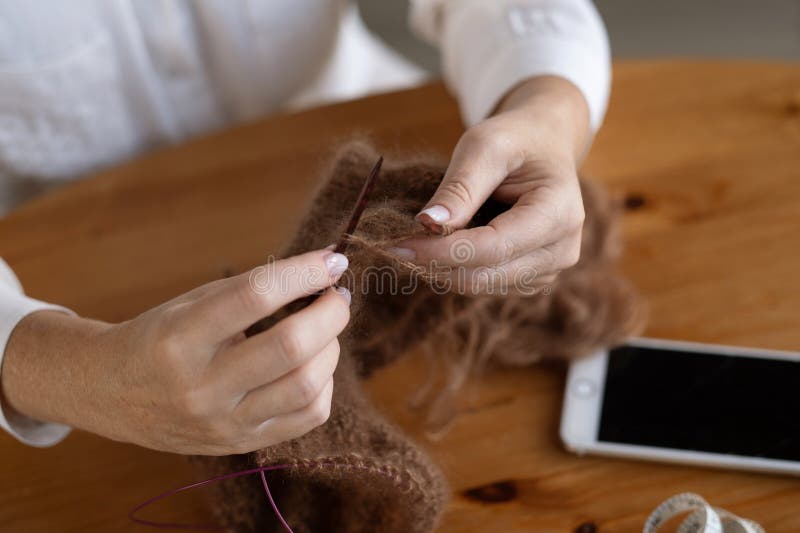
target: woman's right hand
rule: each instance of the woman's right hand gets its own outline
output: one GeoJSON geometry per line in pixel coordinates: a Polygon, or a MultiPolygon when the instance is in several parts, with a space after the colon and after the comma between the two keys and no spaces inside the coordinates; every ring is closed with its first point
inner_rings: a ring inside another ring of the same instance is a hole
{"type": "Polygon", "coordinates": [[[117,440],[175,453],[217,455],[248,452],[300,436],[326,421],[330,412],[334,370],[340,353],[337,337],[349,321],[349,292],[331,287],[347,267],[347,259],[326,249],[289,258],[238,276],[209,283],[123,323],[113,325],[46,310],[31,314],[20,322],[9,340],[2,371],[5,407],[34,419],[63,423],[117,440]],[[327,288],[312,304],[276,323],[272,328],[246,339],[243,330],[292,301],[327,288]]]}

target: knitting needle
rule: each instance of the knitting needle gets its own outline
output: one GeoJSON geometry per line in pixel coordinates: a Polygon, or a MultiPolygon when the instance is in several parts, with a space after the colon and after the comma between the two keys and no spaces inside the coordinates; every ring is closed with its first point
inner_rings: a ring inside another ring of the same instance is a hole
{"type": "MultiPolygon", "coordinates": [[[[347,225],[334,249],[334,253],[344,253],[347,248],[349,243],[348,238],[355,230],[362,214],[366,207],[368,195],[371,191],[378,176],[383,162],[383,157],[381,156],[373,167],[360,191],[347,225]]],[[[309,305],[319,297],[324,291],[320,291],[302,299],[302,307],[309,305]]]]}
{"type": "Polygon", "coordinates": [[[349,243],[348,236],[353,234],[357,226],[361,216],[366,206],[366,201],[368,196],[371,191],[378,176],[383,162],[383,157],[381,156],[370,172],[358,196],[352,213],[345,230],[342,235],[334,250],[335,253],[343,253],[347,248],[349,243]]]}

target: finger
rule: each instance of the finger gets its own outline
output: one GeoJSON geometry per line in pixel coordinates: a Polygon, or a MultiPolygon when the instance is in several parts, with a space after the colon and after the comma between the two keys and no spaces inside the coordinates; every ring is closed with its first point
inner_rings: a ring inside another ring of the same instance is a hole
{"type": "Polygon", "coordinates": [[[535,294],[540,288],[553,282],[555,276],[562,270],[574,264],[580,251],[580,235],[546,245],[522,257],[500,265],[473,267],[457,267],[437,270],[438,277],[436,282],[438,290],[452,290],[461,294],[535,294]]]}
{"type": "Polygon", "coordinates": [[[432,230],[442,234],[444,225],[453,228],[460,228],[466,225],[478,209],[514,168],[519,162],[513,162],[513,143],[506,134],[485,127],[468,130],[461,138],[456,146],[444,177],[437,190],[421,212],[417,216],[417,220],[432,230]]]}
{"type": "Polygon", "coordinates": [[[254,449],[267,447],[288,440],[294,439],[304,435],[315,428],[323,424],[328,420],[331,410],[333,390],[333,379],[330,379],[314,402],[302,409],[288,414],[271,418],[261,424],[256,433],[257,444],[254,449]]]}
{"type": "Polygon", "coordinates": [[[332,377],[338,361],[340,350],[338,341],[334,340],[329,344],[317,355],[304,365],[272,383],[263,386],[248,393],[234,410],[234,416],[245,425],[258,425],[270,418],[290,413],[304,408],[313,403],[322,392],[326,384],[332,377]]]}
{"type": "Polygon", "coordinates": [[[517,286],[523,293],[528,285],[540,285],[543,279],[549,278],[574,265],[578,260],[580,253],[580,233],[539,248],[522,257],[497,266],[489,267],[480,267],[466,270],[465,277],[482,280],[479,285],[499,288],[517,286]]]}
{"type": "Polygon", "coordinates": [[[556,270],[551,272],[543,273],[535,266],[535,259],[529,263],[527,257],[498,267],[480,268],[466,272],[460,279],[458,285],[453,287],[460,293],[473,295],[484,294],[504,295],[508,294],[527,295],[533,295],[539,293],[541,289],[554,283],[560,271],[556,270]]]}
{"type": "Polygon", "coordinates": [[[347,268],[348,262],[344,255],[326,249],[310,252],[278,261],[272,261],[243,274],[217,282],[217,286],[185,309],[185,318],[205,340],[220,342],[244,330],[257,321],[272,314],[288,303],[301,297],[310,295],[333,284],[347,268]]]}
{"type": "MultiPolygon", "coordinates": [[[[562,204],[575,201],[572,196],[567,195],[568,200],[561,200],[562,194],[552,191],[547,187],[539,187],[522,196],[512,208],[500,214],[486,225],[457,231],[446,237],[420,237],[401,242],[398,247],[413,249],[416,255],[415,262],[425,265],[434,262],[439,265],[472,267],[501,265],[524,256],[563,237],[582,225],[582,209],[575,209],[562,204]]],[[[579,195],[578,206],[581,207],[579,195]]]]}
{"type": "Polygon", "coordinates": [[[309,306],[285,318],[263,333],[251,337],[224,351],[217,353],[209,367],[209,374],[219,381],[220,389],[233,398],[276,380],[307,363],[333,341],[347,325],[350,316],[349,301],[343,294],[347,290],[342,288],[331,288],[309,306]]]}
{"type": "Polygon", "coordinates": [[[224,280],[215,280],[195,288],[174,298],[167,303],[171,306],[194,302],[210,292],[218,288],[220,283],[224,282],[224,280]]]}

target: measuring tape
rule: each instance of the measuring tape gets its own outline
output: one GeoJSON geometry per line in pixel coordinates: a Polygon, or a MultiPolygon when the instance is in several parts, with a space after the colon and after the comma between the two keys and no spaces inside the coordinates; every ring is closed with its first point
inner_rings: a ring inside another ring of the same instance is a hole
{"type": "Polygon", "coordinates": [[[666,522],[675,516],[686,512],[690,512],[689,516],[679,526],[677,533],[765,533],[764,529],[757,523],[737,516],[722,509],[712,507],[699,495],[692,493],[681,493],[670,498],[659,505],[648,518],[643,529],[643,533],[655,533],[666,522]]]}

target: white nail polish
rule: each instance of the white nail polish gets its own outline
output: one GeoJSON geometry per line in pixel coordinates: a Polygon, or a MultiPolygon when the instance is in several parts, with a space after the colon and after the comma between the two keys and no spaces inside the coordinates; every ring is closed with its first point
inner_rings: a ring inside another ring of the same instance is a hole
{"type": "Polygon", "coordinates": [[[349,264],[347,257],[339,253],[333,253],[325,257],[325,264],[331,276],[337,276],[343,273],[348,268],[349,264]]]}
{"type": "Polygon", "coordinates": [[[334,291],[335,291],[343,296],[349,305],[351,302],[352,297],[350,292],[346,287],[336,286],[338,287],[334,287],[334,291]]]}
{"type": "Polygon", "coordinates": [[[413,249],[398,247],[391,247],[386,250],[390,253],[400,258],[401,259],[413,261],[416,257],[416,253],[413,249]]]}
{"type": "Polygon", "coordinates": [[[434,205],[425,209],[419,213],[418,217],[425,216],[429,218],[434,222],[441,224],[446,223],[450,219],[451,215],[448,209],[441,205],[434,205]]]}

